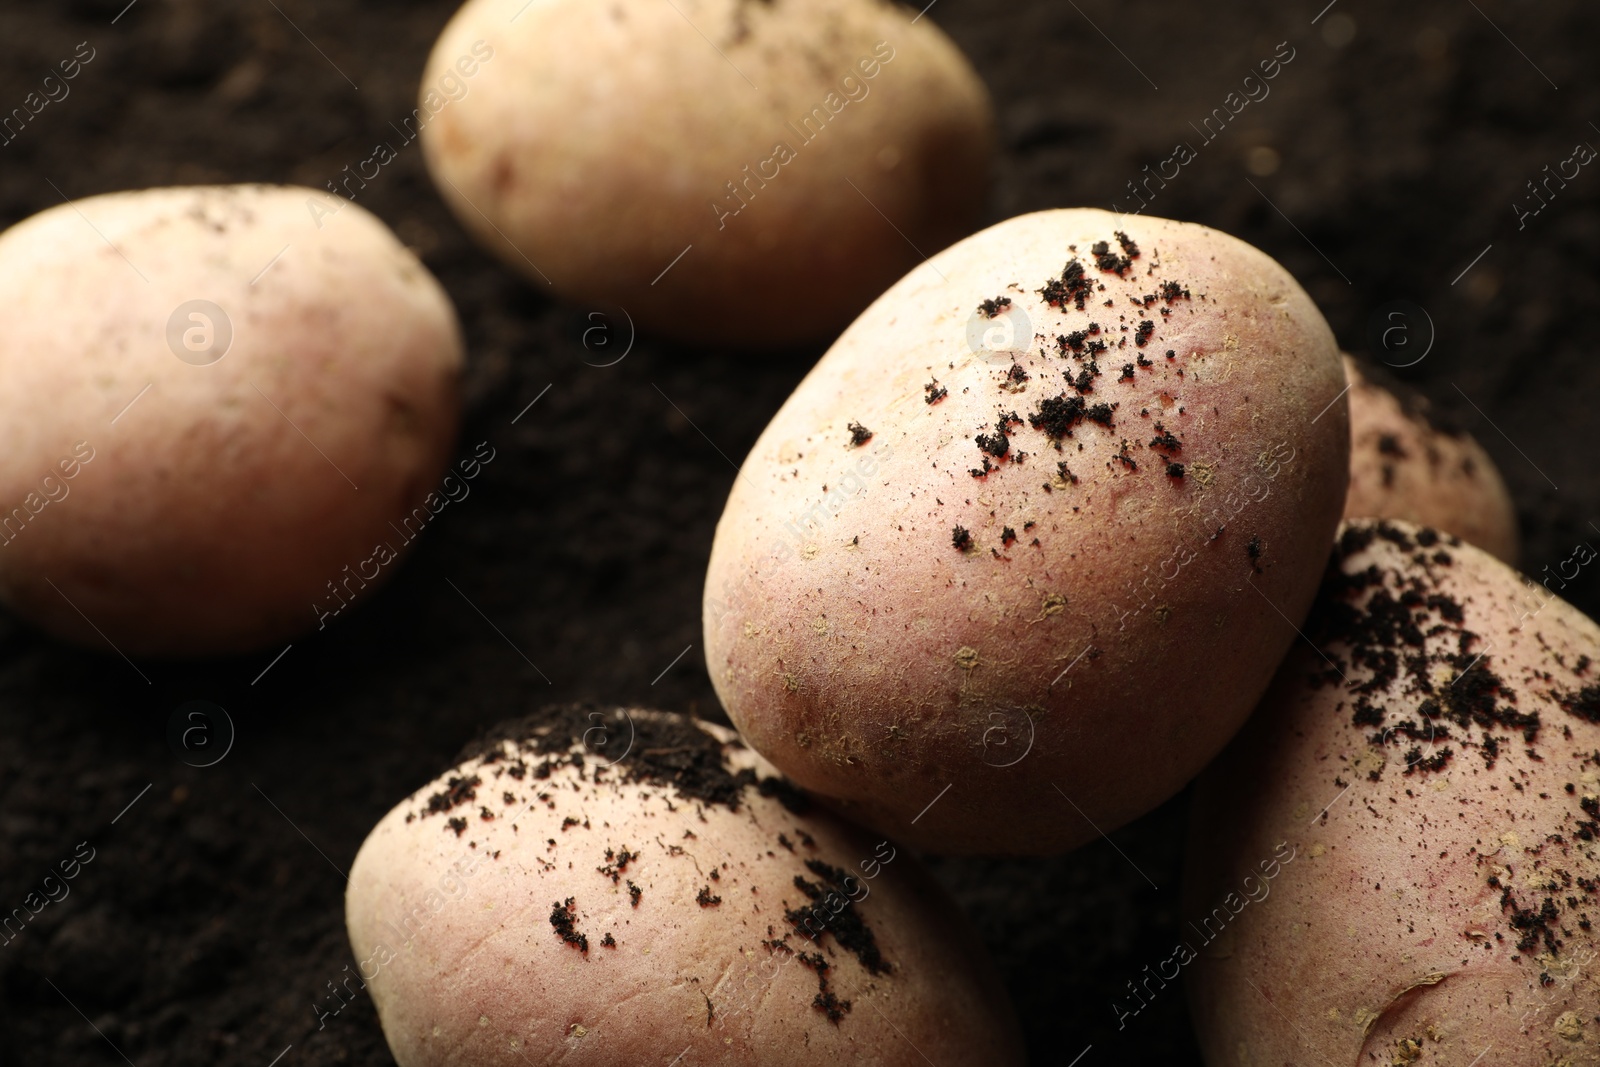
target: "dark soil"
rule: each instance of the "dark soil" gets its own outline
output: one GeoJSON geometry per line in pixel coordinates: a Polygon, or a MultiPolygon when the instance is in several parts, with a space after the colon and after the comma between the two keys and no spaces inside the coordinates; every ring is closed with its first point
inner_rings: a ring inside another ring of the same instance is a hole
{"type": "MultiPolygon", "coordinates": [[[[391,1063],[367,998],[318,1023],[316,1009],[350,960],[342,925],[343,872],[372,824],[487,725],[553,699],[634,702],[719,716],[700,654],[700,580],[733,467],[820,351],[714,355],[640,339],[623,362],[602,368],[622,346],[584,348],[589,309],[554,305],[470,245],[433,192],[414,146],[382,171],[360,199],[421,253],[460,307],[471,344],[463,454],[485,438],[499,451],[466,500],[441,515],[392,584],[326,632],[250,658],[194,665],[139,663],[61,647],[0,615],[0,915],[18,907],[60,863],[92,853],[68,887],[0,951],[0,1064],[269,1065],[391,1063]],[[186,766],[168,735],[175,711],[192,699],[224,707],[236,732],[227,755],[208,769],[186,766]]],[[[1252,241],[1285,263],[1319,301],[1345,347],[1362,351],[1390,325],[1384,305],[1404,298],[1425,309],[1438,336],[1426,359],[1400,372],[1495,455],[1519,504],[1528,570],[1564,559],[1600,518],[1600,468],[1584,449],[1600,394],[1600,287],[1600,166],[1587,166],[1520,227],[1515,205],[1582,140],[1600,146],[1600,92],[1593,74],[1600,8],[1575,0],[1542,3],[1339,0],[1312,25],[1326,1],[1195,3],[942,0],[930,13],[970,54],[999,103],[1003,136],[990,217],[1061,205],[1135,206],[1126,184],[1187,140],[1198,154],[1151,202],[1150,213],[1206,222],[1252,241]],[[1193,129],[1283,40],[1296,57],[1210,144],[1193,129]]],[[[261,180],[323,186],[408,112],[426,50],[454,8],[450,0],[138,0],[58,0],[0,7],[0,113],[8,113],[84,40],[96,51],[65,100],[49,105],[0,156],[0,225],[71,198],[153,185],[261,180]]],[[[1169,954],[1181,919],[1178,889],[1184,802],[1181,797],[1107,841],[1051,861],[941,861],[936,867],[977,921],[1011,988],[1038,1064],[1152,1063],[1197,1063],[1178,987],[1117,1026],[1126,983],[1169,954]]],[[[1600,607],[1600,582],[1586,573],[1567,591],[1591,615],[1600,607]]],[[[1421,351],[1428,327],[1413,311],[1408,354],[1421,351]]]]}

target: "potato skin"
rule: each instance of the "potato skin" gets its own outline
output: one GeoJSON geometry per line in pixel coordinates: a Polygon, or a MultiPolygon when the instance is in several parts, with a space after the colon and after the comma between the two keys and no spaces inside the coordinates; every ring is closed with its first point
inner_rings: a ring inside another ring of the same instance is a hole
{"type": "Polygon", "coordinates": [[[350,872],[346,917],[357,963],[399,1067],[470,1063],[478,1067],[554,1062],[609,1064],[685,1062],[781,1067],[830,1062],[910,1067],[927,1063],[1021,1065],[1017,1025],[966,922],[911,855],[812,808],[728,730],[642,709],[547,708],[510,728],[385,816],[363,845],[350,872]],[[707,800],[697,783],[743,772],[723,800],[707,800]],[[868,933],[877,957],[845,948],[854,917],[868,933]],[[785,911],[816,908],[804,922],[822,934],[817,942],[798,934],[785,911]],[[823,996],[816,964],[824,961],[834,1018],[815,1002],[823,996]],[[691,789],[655,777],[666,768],[685,768],[691,789]],[[843,893],[828,888],[827,869],[850,874],[843,893]],[[796,880],[823,892],[814,902],[796,880]]]}
{"type": "Polygon", "coordinates": [[[453,309],[438,283],[380,222],[355,204],[328,218],[323,194],[282,186],[165,188],[92,197],[45,211],[0,234],[0,282],[22,312],[9,318],[0,357],[0,465],[0,598],[52,635],[108,651],[107,640],[128,656],[188,656],[240,652],[284,640],[319,624],[313,604],[337,605],[328,583],[350,581],[348,596],[393,571],[392,562],[367,579],[349,578],[382,540],[405,550],[393,528],[437,483],[455,432],[462,344],[453,309]],[[191,300],[211,300],[231,322],[232,345],[213,363],[205,350],[179,359],[168,332],[200,327],[178,311],[191,300]]]}
{"type": "MultiPolygon", "coordinates": [[[[1302,644],[1290,654],[1250,724],[1196,784],[1185,896],[1199,954],[1184,979],[1208,1064],[1344,1063],[1469,1064],[1492,1045],[1492,1061],[1512,1067],[1600,1063],[1600,983],[1594,975],[1600,907],[1600,677],[1600,627],[1553,594],[1560,582],[1541,589],[1473,545],[1408,524],[1358,520],[1348,523],[1306,634],[1321,653],[1302,644]],[[1292,856],[1259,903],[1226,903],[1256,862],[1286,848],[1292,856]]],[[[1595,560],[1594,549],[1579,545],[1572,563],[1595,560]]]]}
{"type": "Polygon", "coordinates": [[[1352,437],[1351,478],[1343,518],[1391,518],[1453,533],[1511,565],[1516,565],[1519,539],[1515,512],[1507,489],[1492,459],[1470,434],[1438,428],[1430,421],[1426,399],[1408,395],[1405,400],[1381,383],[1382,372],[1348,355],[1344,357],[1351,388],[1349,402],[1352,437]]]}
{"type": "Polygon", "coordinates": [[[687,341],[759,349],[830,337],[920,257],[911,245],[931,254],[977,226],[994,144],[992,104],[966,58],[927,17],[912,25],[908,9],[875,0],[830,0],[774,4],[737,0],[616,0],[600,6],[578,0],[543,0],[517,15],[527,0],[468,0],[444,31],[428,62],[421,94],[439,110],[422,126],[422,142],[441,195],[483,245],[537,285],[585,305],[621,305],[639,327],[687,341]],[[438,88],[460,84],[467,95],[446,104],[438,88]],[[462,56],[477,72],[463,79],[462,56]]]}
{"type": "Polygon", "coordinates": [[[1258,250],[1204,226],[1065,209],[1015,218],[958,244],[902,279],[852,325],[785,403],[747,458],[716,532],[703,606],[707,660],[720,699],[747,740],[797,782],[886,833],[941,852],[1044,853],[1068,849],[1126,822],[1177,791],[1229,739],[1265,687],[1313,593],[1346,490],[1349,440],[1338,351],[1324,320],[1290,275],[1258,250]],[[1083,310],[1050,307],[1038,291],[1076,256],[1094,289],[1083,310]],[[1024,316],[1015,350],[978,358],[968,338],[1024,316]],[[1120,266],[1119,227],[1141,252],[1120,274],[1097,267],[1093,244],[1108,240],[1112,267],[1120,266]],[[1089,412],[1060,437],[1066,411],[1079,402],[1118,404],[1103,426],[1089,412]],[[1090,376],[1093,391],[1081,398],[1063,375],[1090,376]],[[1011,300],[990,320],[979,301],[1011,300]],[[1094,378],[1088,347],[1107,342],[1094,378]],[[972,538],[965,551],[952,543],[958,526],[972,538]],[[997,411],[1020,417],[997,428],[997,411]],[[1096,321],[1098,337],[1076,337],[1096,321]]]}

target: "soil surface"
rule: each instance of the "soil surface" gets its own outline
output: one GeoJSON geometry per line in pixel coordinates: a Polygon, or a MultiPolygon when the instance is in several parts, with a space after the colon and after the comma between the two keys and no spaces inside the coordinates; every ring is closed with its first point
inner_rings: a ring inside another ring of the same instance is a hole
{"type": "MultiPolygon", "coordinates": [[[[194,664],[140,662],[60,646],[0,615],[0,912],[10,912],[64,859],[94,857],[0,952],[0,1064],[310,1065],[391,1063],[368,998],[318,1022],[317,1007],[350,959],[342,923],[343,874],[370,826],[485,726],[546,701],[635,702],[720,717],[700,654],[700,588],[712,535],[739,458],[821,351],[716,354],[639,339],[620,363],[624,326],[548,300],[471,245],[436,196],[412,146],[360,195],[438,274],[461,310],[470,344],[463,454],[485,439],[498,451],[468,497],[440,516],[391,585],[326,631],[249,658],[194,664]],[[227,712],[189,720],[196,699],[227,712]]],[[[1183,1],[941,0],[929,13],[969,54],[995,94],[1003,129],[990,218],[1056,206],[1138,206],[1127,185],[1189,143],[1196,157],[1147,195],[1150,213],[1211,224],[1265,248],[1303,281],[1350,350],[1386,341],[1400,373],[1481,440],[1501,466],[1519,507],[1527,571],[1567,558],[1574,543],[1600,534],[1600,466],[1586,452],[1600,390],[1600,270],[1600,169],[1593,165],[1534,201],[1528,185],[1600,137],[1600,86],[1593,73],[1600,9],[1580,0],[1381,3],[1377,0],[1183,1]],[[1293,50],[1276,78],[1210,141],[1197,128],[1262,60],[1293,50]]],[[[323,186],[408,113],[427,49],[454,9],[450,0],[63,0],[0,7],[0,114],[7,113],[85,41],[94,54],[70,88],[0,151],[0,226],[71,198],[134,187],[252,180],[323,186]]],[[[1176,983],[1131,1015],[1127,984],[1169,953],[1184,919],[1179,898],[1183,797],[1100,843],[1052,861],[937,860],[936,869],[973,916],[1007,978],[1038,1065],[1199,1062],[1176,983]]],[[[1585,573],[1567,591],[1591,615],[1600,607],[1600,581],[1585,573]]]]}

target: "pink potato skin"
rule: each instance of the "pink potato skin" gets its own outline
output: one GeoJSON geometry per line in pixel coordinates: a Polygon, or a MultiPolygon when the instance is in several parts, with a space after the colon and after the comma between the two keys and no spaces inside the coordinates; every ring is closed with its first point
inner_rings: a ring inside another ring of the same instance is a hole
{"type": "MultiPolygon", "coordinates": [[[[624,782],[627,756],[596,782],[598,746],[573,745],[587,766],[539,769],[540,757],[526,755],[526,777],[514,777],[517,748],[500,741],[506,756],[494,764],[471,759],[417,792],[383,818],[362,847],[350,872],[346,917],[357,965],[399,1067],[667,1064],[671,1062],[784,1067],[829,1063],[915,1067],[926,1064],[1018,1066],[1024,1062],[1015,1019],[966,921],[910,854],[818,810],[799,815],[747,785],[735,810],[647,781],[624,782]],[[784,918],[786,909],[811,906],[794,881],[817,878],[805,861],[818,860],[855,875],[850,897],[891,970],[873,975],[826,928],[818,944],[798,936],[784,918]],[[830,993],[849,1003],[835,1022],[813,1003],[820,990],[817,972],[766,942],[783,938],[796,950],[829,960],[830,993]],[[452,811],[429,812],[429,798],[474,775],[482,779],[473,798],[452,811]],[[562,940],[549,917],[569,898],[586,951],[562,940]],[[636,852],[613,880],[599,869],[616,862],[607,850],[636,852]],[[459,834],[444,822],[454,814],[467,820],[459,834]]],[[[670,717],[637,709],[614,709],[583,735],[607,726],[612,749],[654,743],[639,730],[670,717]]],[[[766,779],[775,772],[727,731],[701,723],[731,770],[747,768],[766,779]]]]}
{"type": "Polygon", "coordinates": [[[11,520],[0,540],[0,598],[57,637],[130,656],[180,657],[241,652],[279,642],[320,624],[315,605],[339,608],[330,581],[349,599],[396,568],[366,564],[379,542],[405,549],[396,528],[437,484],[455,435],[462,344],[454,312],[440,285],[379,221],[359,207],[308,189],[233,185],[99,195],[43,212],[0,235],[0,284],[27,313],[8,319],[0,371],[0,518],[11,520]],[[207,366],[183,361],[168,344],[169,319],[181,304],[211,300],[231,321],[232,345],[207,366]],[[21,522],[17,512],[52,474],[67,492],[21,522]],[[62,460],[90,456],[66,479],[62,460]]]}
{"type": "Polygon", "coordinates": [[[1468,1065],[1492,1047],[1482,1062],[1517,1067],[1600,1064],[1600,988],[1594,920],[1600,920],[1600,777],[1599,626],[1558,598],[1470,544],[1408,524],[1353,521],[1307,631],[1322,655],[1303,644],[1290,654],[1253,719],[1196,785],[1185,895],[1195,958],[1184,980],[1207,1063],[1468,1065]],[[1375,614],[1361,573],[1371,566],[1392,598],[1411,588],[1423,597],[1404,610],[1419,627],[1414,640],[1359,641],[1377,657],[1355,656],[1336,604],[1375,614]],[[1540,720],[1532,743],[1516,724],[1454,721],[1455,708],[1473,709],[1484,692],[1496,708],[1540,720]],[[1244,902],[1241,877],[1278,849],[1290,855],[1262,899],[1244,902]],[[1373,684],[1374,666],[1387,650],[1401,656],[1397,681],[1373,684]],[[1366,697],[1385,713],[1357,724],[1358,686],[1370,686],[1366,697]],[[1426,655],[1430,689],[1419,688],[1405,657],[1426,655]],[[1429,719],[1430,698],[1451,713],[1429,719]]]}
{"type": "Polygon", "coordinates": [[[993,104],[970,62],[929,17],[912,23],[909,9],[872,0],[815,0],[802,4],[715,0],[615,0],[599,6],[580,0],[468,0],[439,37],[424,74],[421,142],[441,196],[482,246],[539,288],[608,314],[620,332],[625,317],[643,331],[747,352],[830,338],[919,258],[914,246],[931,253],[970,233],[980,220],[995,140],[993,104]],[[442,85],[466,94],[443,104],[442,85]]]}
{"type": "Polygon", "coordinates": [[[1398,519],[1452,533],[1512,565],[1516,565],[1519,539],[1515,513],[1510,495],[1493,461],[1476,440],[1464,432],[1450,433],[1436,428],[1428,419],[1426,403],[1418,397],[1409,404],[1376,380],[1369,364],[1345,355],[1346,368],[1352,387],[1348,398],[1352,436],[1351,479],[1343,517],[1398,519]]]}
{"type": "Polygon", "coordinates": [[[958,244],[902,279],[849,328],[780,410],[746,459],[716,533],[703,604],[707,662],[720,699],[747,740],[797,782],[885,833],[940,852],[1049,853],[1070,849],[1143,813],[1180,789],[1244,722],[1309,605],[1346,488],[1349,440],[1338,350],[1322,317],[1292,278],[1260,251],[1200,225],[1066,209],[1014,218],[958,244]],[[1047,398],[1076,395],[1062,374],[1083,374],[1089,359],[1061,355],[1057,339],[1097,322],[1109,347],[1086,401],[1118,404],[1110,427],[1082,420],[1059,443],[1028,421],[1047,398]],[[1098,286],[1083,310],[1049,307],[1037,291],[1075,255],[1098,286]],[[1097,268],[1091,248],[1121,228],[1141,251],[1123,276],[1097,268]],[[997,411],[1014,411],[1006,457],[984,478],[975,434],[994,435],[997,411]],[[1024,314],[1023,336],[971,349],[968,337],[1024,314]],[[984,319],[980,300],[1010,299],[998,319],[984,319]],[[1180,447],[1154,447],[1158,422],[1180,447]],[[1175,295],[1134,306],[1170,281],[1175,295]],[[973,538],[966,552],[952,544],[958,525],[973,538]],[[1143,347],[1135,339],[1143,320],[1155,328],[1143,347]],[[852,421],[873,435],[853,447],[852,421]]]}

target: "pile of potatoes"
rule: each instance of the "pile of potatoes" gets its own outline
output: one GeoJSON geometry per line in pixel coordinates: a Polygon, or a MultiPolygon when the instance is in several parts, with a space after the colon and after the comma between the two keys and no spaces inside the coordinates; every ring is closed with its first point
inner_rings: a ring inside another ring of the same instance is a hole
{"type": "MultiPolygon", "coordinates": [[[[741,468],[712,544],[702,606],[707,667],[734,730],[656,709],[561,704],[492,727],[374,828],[351,867],[345,914],[359,974],[400,1067],[534,1063],[1021,1064],[1019,1026],[975,934],[914,853],[1051,856],[1111,833],[1195,782],[1185,938],[1145,984],[1185,977],[1209,1063],[1331,1062],[1544,1064],[1600,1062],[1600,988],[1587,970],[1600,914],[1600,629],[1542,584],[1519,575],[1511,498],[1484,449],[1341,350],[1311,298],[1278,263],[1232,236],[1191,223],[1070,208],[1018,216],[977,232],[995,133],[986,90],[932,21],[875,0],[757,3],[746,0],[468,0],[438,39],[415,117],[437,191],[486,251],[566,299],[620,305],[646,330],[693,345],[747,350],[838,337],[771,421],[741,468]],[[668,85],[674,107],[642,107],[668,85]]],[[[0,235],[0,280],[17,305],[0,359],[0,600],[50,634],[128,657],[197,657],[259,650],[327,628],[396,562],[493,450],[453,464],[464,341],[445,290],[378,219],[312,190],[254,185],[112,193],[42,212],[0,235]]]]}

